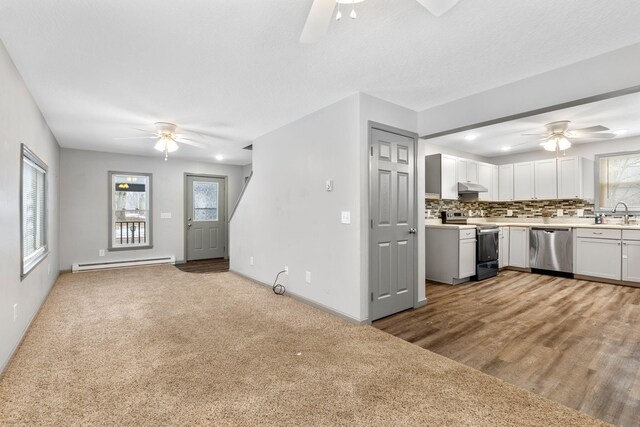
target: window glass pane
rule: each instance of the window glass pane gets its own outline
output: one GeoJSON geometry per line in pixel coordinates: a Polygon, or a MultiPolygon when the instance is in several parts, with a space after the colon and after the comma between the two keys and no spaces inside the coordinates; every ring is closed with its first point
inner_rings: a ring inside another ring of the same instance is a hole
{"type": "Polygon", "coordinates": [[[22,172],[22,192],[21,196],[22,222],[22,274],[25,274],[33,268],[46,253],[46,165],[23,145],[22,172]]]}
{"type": "Polygon", "coordinates": [[[618,202],[625,202],[631,211],[640,211],[640,153],[634,154],[617,155],[601,157],[599,161],[599,198],[600,204],[599,208],[606,209],[613,209],[618,202]]]}
{"type": "Polygon", "coordinates": [[[149,176],[143,175],[126,175],[112,174],[112,201],[112,247],[145,246],[151,244],[148,233],[149,215],[149,176]]]}
{"type": "Polygon", "coordinates": [[[193,186],[193,221],[218,221],[218,183],[198,181],[194,181],[193,186]]]}

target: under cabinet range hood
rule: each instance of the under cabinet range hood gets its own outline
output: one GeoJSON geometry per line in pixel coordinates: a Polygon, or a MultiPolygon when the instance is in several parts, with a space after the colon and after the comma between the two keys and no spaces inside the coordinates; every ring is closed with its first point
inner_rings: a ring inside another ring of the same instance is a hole
{"type": "Polygon", "coordinates": [[[475,193],[488,192],[487,188],[479,184],[468,182],[458,182],[458,193],[461,194],[470,194],[475,193]]]}

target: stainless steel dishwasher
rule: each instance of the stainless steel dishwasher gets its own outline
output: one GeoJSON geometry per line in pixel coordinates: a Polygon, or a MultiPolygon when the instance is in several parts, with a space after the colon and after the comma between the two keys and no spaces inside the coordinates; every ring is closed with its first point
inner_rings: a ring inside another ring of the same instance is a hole
{"type": "Polygon", "coordinates": [[[530,231],[530,268],[567,273],[573,273],[573,249],[572,228],[555,227],[532,227],[530,231]]]}

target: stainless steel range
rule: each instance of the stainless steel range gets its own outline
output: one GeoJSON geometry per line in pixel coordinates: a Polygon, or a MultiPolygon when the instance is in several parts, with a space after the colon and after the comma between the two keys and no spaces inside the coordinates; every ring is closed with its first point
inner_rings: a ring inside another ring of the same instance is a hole
{"type": "MultiPolygon", "coordinates": [[[[471,279],[477,281],[496,276],[498,272],[499,244],[499,227],[495,225],[477,225],[476,256],[476,273],[471,279]]],[[[464,225],[468,223],[468,214],[463,211],[442,211],[441,216],[442,224],[451,224],[464,225]]]]}

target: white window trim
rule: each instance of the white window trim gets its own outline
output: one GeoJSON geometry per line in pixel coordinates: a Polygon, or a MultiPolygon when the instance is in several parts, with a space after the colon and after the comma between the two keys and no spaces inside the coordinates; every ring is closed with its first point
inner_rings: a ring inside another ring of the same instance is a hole
{"type": "Polygon", "coordinates": [[[21,144],[20,171],[20,240],[21,280],[25,278],[37,265],[49,255],[48,247],[48,168],[46,164],[24,144],[21,144]],[[24,180],[24,164],[25,162],[39,170],[44,174],[44,193],[43,197],[44,201],[44,217],[42,223],[43,230],[42,233],[43,245],[28,256],[24,258],[24,217],[23,202],[24,190],[23,186],[24,180]]]}
{"type": "MultiPolygon", "coordinates": [[[[594,210],[596,214],[612,214],[612,208],[607,206],[601,206],[602,202],[600,199],[600,159],[604,157],[611,157],[629,155],[636,155],[640,156],[640,151],[628,151],[624,152],[619,152],[599,154],[594,156],[594,175],[595,180],[594,187],[594,195],[595,203],[594,210]]],[[[640,215],[640,211],[635,207],[630,207],[628,214],[634,216],[640,215]]],[[[625,213],[624,209],[621,209],[616,213],[621,214],[625,213]]]]}

